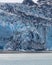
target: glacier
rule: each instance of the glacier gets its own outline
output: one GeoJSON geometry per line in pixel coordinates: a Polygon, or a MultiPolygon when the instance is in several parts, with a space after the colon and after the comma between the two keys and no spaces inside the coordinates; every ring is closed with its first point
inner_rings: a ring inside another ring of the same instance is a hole
{"type": "Polygon", "coordinates": [[[39,0],[37,1],[39,2],[35,3],[31,0],[24,0],[23,3],[0,3],[0,50],[9,51],[34,51],[32,52],[37,51],[39,51],[52,50],[52,0],[39,0]]]}

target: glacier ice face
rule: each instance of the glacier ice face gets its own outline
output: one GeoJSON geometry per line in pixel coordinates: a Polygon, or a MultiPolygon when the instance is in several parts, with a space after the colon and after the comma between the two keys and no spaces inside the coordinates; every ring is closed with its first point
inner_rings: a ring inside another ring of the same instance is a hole
{"type": "Polygon", "coordinates": [[[40,51],[48,49],[52,49],[52,43],[51,45],[52,41],[51,42],[52,38],[52,36],[51,38],[52,34],[51,35],[52,28],[51,30],[52,26],[52,22],[51,24],[52,16],[52,12],[51,11],[52,7],[51,3],[50,5],[46,3],[40,4],[40,2],[36,3],[38,4],[34,3],[33,4],[32,6],[29,1],[28,3],[27,1],[26,5],[23,1],[23,3],[19,4],[21,3],[14,3],[16,4],[10,3],[1,3],[0,6],[0,49],[3,50],[18,51],[40,51]]]}
{"type": "Polygon", "coordinates": [[[14,24],[14,28],[16,29],[14,33],[13,38],[10,42],[11,43],[7,43],[4,48],[4,50],[9,50],[10,49],[14,50],[18,50],[22,51],[19,49],[28,50],[32,50],[30,49],[35,50],[40,49],[44,49],[44,44],[43,46],[44,40],[43,42],[39,34],[36,30],[35,27],[30,25],[30,22],[28,26],[26,25],[25,27],[25,24],[19,21],[20,22],[18,22],[14,24]],[[39,42],[39,46],[38,44],[39,42]],[[37,45],[38,45],[38,46],[37,47],[37,45]],[[42,46],[42,47],[41,48],[41,46],[42,46]]]}
{"type": "Polygon", "coordinates": [[[51,22],[50,20],[47,24],[46,35],[46,46],[48,50],[52,50],[52,11],[51,12],[52,8],[52,0],[40,0],[38,1],[39,7],[39,9],[40,7],[42,11],[44,15],[44,16],[51,19],[51,22]]]}

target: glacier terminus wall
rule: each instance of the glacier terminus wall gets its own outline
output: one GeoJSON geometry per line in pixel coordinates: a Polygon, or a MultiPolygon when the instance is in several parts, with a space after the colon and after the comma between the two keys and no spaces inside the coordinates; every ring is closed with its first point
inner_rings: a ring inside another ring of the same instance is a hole
{"type": "Polygon", "coordinates": [[[38,0],[37,3],[35,3],[31,0],[25,0],[21,3],[0,3],[0,50],[2,50],[7,51],[5,50],[10,51],[34,51],[32,52],[36,51],[39,51],[52,50],[52,0],[38,0]]]}

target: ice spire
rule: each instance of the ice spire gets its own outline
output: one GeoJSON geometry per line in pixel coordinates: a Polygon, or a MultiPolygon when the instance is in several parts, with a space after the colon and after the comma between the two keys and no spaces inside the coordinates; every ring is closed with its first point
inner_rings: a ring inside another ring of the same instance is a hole
{"type": "Polygon", "coordinates": [[[34,5],[34,2],[31,0],[24,0],[23,3],[24,4],[30,5],[34,5]]]}

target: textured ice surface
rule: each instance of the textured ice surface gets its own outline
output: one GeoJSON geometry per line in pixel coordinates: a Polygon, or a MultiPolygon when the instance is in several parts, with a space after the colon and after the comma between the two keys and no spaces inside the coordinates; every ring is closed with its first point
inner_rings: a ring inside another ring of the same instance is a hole
{"type": "Polygon", "coordinates": [[[3,50],[12,50],[16,51],[14,50],[21,51],[40,51],[48,49],[48,50],[52,50],[52,3],[48,1],[50,1],[50,0],[47,1],[47,0],[42,1],[44,0],[39,0],[38,3],[33,3],[32,0],[27,1],[29,0],[24,0],[24,2],[22,3],[14,3],[16,4],[8,3],[0,3],[0,49],[3,50]]]}

